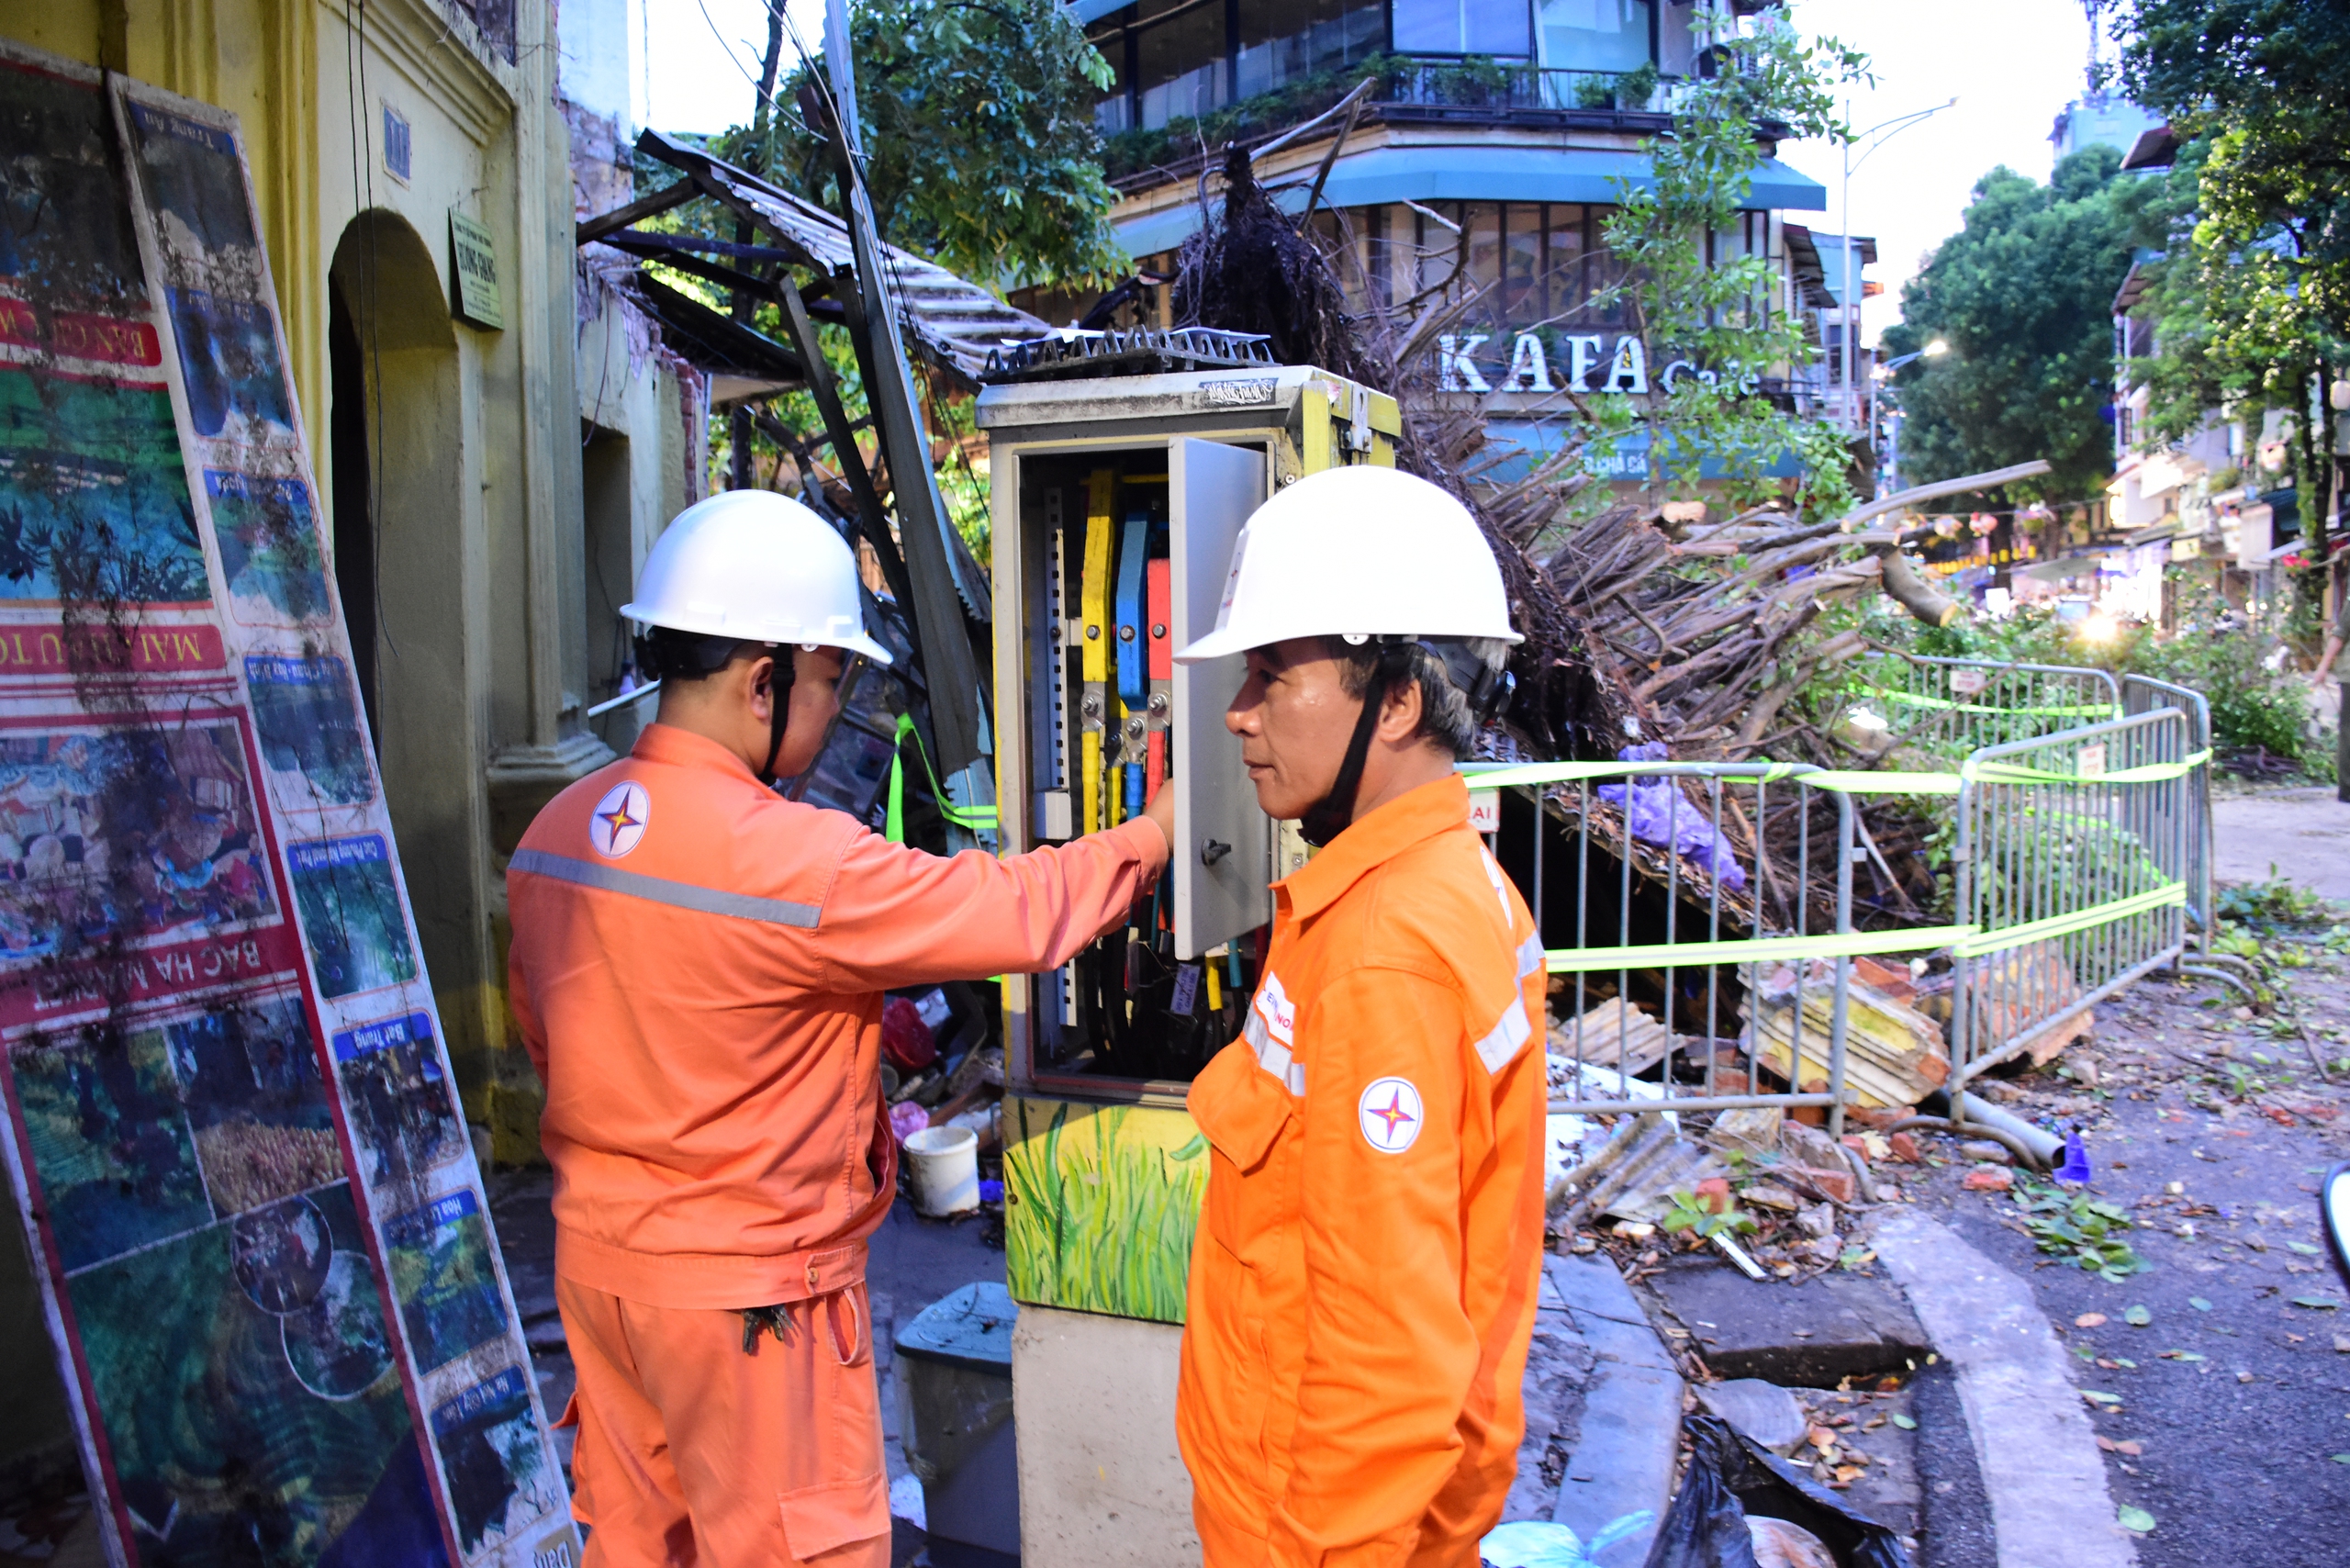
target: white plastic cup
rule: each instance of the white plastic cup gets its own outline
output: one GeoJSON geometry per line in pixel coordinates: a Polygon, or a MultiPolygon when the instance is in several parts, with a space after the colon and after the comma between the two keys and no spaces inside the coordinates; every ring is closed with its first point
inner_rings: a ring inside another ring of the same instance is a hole
{"type": "Polygon", "coordinates": [[[926,1128],[912,1134],[904,1142],[905,1166],[912,1199],[918,1213],[935,1218],[973,1211],[979,1206],[977,1133],[969,1127],[950,1125],[926,1128]]]}

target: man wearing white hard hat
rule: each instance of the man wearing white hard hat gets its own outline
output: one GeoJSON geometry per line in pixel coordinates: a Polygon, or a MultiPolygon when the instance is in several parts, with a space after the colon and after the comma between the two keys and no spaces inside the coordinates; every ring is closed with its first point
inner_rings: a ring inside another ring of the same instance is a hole
{"type": "Polygon", "coordinates": [[[799,503],[766,491],[734,491],[689,507],[654,544],[624,617],[643,625],[639,667],[662,684],[657,717],[626,757],[566,789],[535,819],[509,864],[511,1004],[547,1091],[540,1137],[554,1172],[556,1297],[577,1370],[575,1512],[590,1529],[584,1566],[696,1562],[718,1568],[809,1562],[878,1568],[890,1555],[887,1485],[864,1275],[867,1241],[894,1197],[895,1151],[878,1087],[884,989],[1058,967],[1125,914],[1168,858],[1172,800],[1107,833],[1006,860],[976,851],[945,859],[886,841],[847,815],[782,799],[770,785],[811,765],[832,717],[844,652],[887,664],[890,654],[866,634],[855,558],[840,534],[799,503]]]}
{"type": "Polygon", "coordinates": [[[1188,1105],[1213,1149],[1205,1207],[1190,1274],[1177,1421],[1207,1565],[1475,1566],[1513,1480],[1543,1228],[1544,953],[1528,910],[1469,823],[1469,795],[1456,769],[1483,718],[1507,692],[1508,610],[1496,563],[1466,509],[1433,484],[1388,469],[1359,465],[1309,476],[1254,513],[1239,538],[1215,630],[1175,655],[1189,663],[1244,655],[1247,673],[1226,714],[1264,810],[1300,823],[1320,853],[1279,884],[1270,949],[1242,1037],[1216,1056],[1192,1087],[1188,1105]]]}

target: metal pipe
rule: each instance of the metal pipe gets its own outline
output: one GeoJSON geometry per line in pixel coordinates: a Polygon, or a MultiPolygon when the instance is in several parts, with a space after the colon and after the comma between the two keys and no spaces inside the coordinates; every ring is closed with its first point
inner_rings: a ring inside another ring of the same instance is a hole
{"type": "MultiPolygon", "coordinates": [[[[2062,1158],[2064,1140],[1962,1089],[1955,1098],[1956,1111],[1948,1117],[1953,1130],[1977,1126],[2002,1133],[2025,1146],[2033,1163],[2043,1169],[2052,1168],[2062,1158]]],[[[1939,1091],[1922,1103],[1930,1106],[1939,1100],[1946,1109],[1953,1104],[1953,1096],[1939,1091]]]]}

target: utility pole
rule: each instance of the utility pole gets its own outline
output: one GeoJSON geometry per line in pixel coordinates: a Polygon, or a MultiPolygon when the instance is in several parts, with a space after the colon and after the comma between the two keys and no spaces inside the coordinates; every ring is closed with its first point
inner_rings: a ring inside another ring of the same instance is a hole
{"type": "MultiPolygon", "coordinates": [[[[745,150],[742,164],[755,174],[765,174],[771,104],[778,74],[784,38],[783,0],[767,0],[767,40],[752,121],[752,146],[745,150]]],[[[747,402],[739,403],[729,413],[730,458],[729,488],[744,489],[753,486],[752,444],[754,415],[747,402]]],[[[753,321],[754,302],[744,291],[733,290],[732,319],[747,325],[753,321]]],[[[737,244],[750,244],[756,237],[749,220],[738,218],[735,236],[737,244]]]]}

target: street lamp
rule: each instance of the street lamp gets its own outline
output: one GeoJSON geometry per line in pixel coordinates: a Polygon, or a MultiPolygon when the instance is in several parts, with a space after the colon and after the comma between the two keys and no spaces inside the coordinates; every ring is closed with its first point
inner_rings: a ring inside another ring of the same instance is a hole
{"type": "Polygon", "coordinates": [[[1843,266],[1840,290],[1840,311],[1842,338],[1840,369],[1842,389],[1841,405],[1851,424],[1857,424],[1859,411],[1854,393],[1859,289],[1855,280],[1854,247],[1850,206],[1850,177],[1855,168],[1893,136],[1959,102],[1956,95],[1943,104],[1889,119],[1862,132],[1847,135],[1841,142],[1842,172],[1841,200],[1843,216],[1843,266]],[[1855,142],[1869,142],[1857,159],[1852,153],[1855,142]]]}
{"type": "Polygon", "coordinates": [[[1920,358],[1938,357],[1949,352],[1946,341],[1937,338],[1919,350],[1881,362],[1874,369],[1874,377],[1881,380],[1888,378],[1893,372],[1905,365],[1920,358]]]}

